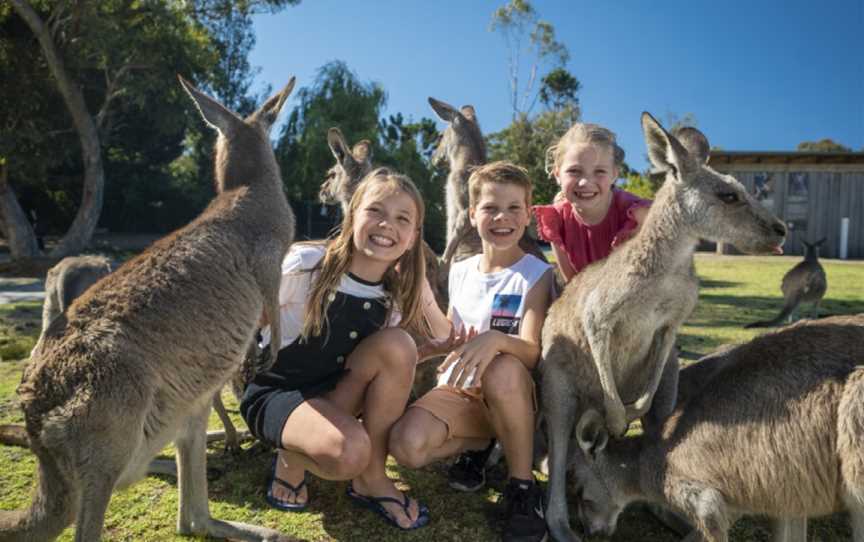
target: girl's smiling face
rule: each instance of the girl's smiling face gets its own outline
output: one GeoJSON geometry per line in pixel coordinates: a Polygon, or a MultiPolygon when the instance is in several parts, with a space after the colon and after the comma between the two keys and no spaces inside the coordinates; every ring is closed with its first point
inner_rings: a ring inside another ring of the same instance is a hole
{"type": "Polygon", "coordinates": [[[399,259],[415,242],[419,228],[418,222],[418,211],[414,200],[402,190],[382,188],[369,190],[363,197],[356,210],[353,223],[354,258],[359,260],[352,263],[352,268],[370,264],[377,269],[380,264],[384,264],[381,273],[390,265],[399,259]]]}
{"type": "Polygon", "coordinates": [[[556,179],[564,195],[576,212],[590,223],[602,221],[605,217],[612,200],[612,187],[619,171],[615,167],[613,150],[610,146],[579,143],[570,146],[564,154],[560,165],[555,172],[556,179]]]}

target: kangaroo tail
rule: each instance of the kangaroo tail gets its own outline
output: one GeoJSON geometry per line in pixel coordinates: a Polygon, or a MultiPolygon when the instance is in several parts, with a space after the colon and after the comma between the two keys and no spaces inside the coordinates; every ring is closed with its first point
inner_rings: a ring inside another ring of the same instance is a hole
{"type": "Polygon", "coordinates": [[[772,327],[779,325],[791,314],[798,304],[798,298],[790,300],[784,306],[780,313],[774,318],[770,320],[753,322],[744,326],[747,329],[751,328],[772,327]]]}
{"type": "Polygon", "coordinates": [[[71,485],[56,461],[40,450],[39,446],[34,446],[34,451],[39,458],[38,481],[35,494],[29,509],[10,511],[0,511],[0,542],[21,542],[39,540],[53,540],[69,525],[74,521],[76,504],[80,496],[76,488],[71,485]]]}

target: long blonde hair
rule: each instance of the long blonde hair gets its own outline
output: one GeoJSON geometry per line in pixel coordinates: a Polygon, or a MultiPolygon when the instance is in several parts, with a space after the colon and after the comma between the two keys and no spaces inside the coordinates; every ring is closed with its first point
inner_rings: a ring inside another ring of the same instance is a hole
{"type": "Polygon", "coordinates": [[[425,208],[421,193],[409,177],[396,173],[384,166],[372,171],[363,178],[352,197],[340,228],[335,232],[334,236],[327,244],[324,257],[313,271],[318,271],[318,277],[314,279],[308,296],[306,318],[301,334],[303,340],[326,333],[327,310],[332,300],[330,295],[336,291],[344,274],[348,271],[354,252],[353,231],[356,212],[366,194],[374,190],[387,194],[402,191],[413,200],[417,210],[417,235],[414,243],[385,273],[383,280],[384,289],[389,295],[387,318],[388,322],[395,307],[401,311],[400,326],[413,333],[428,333],[423,324],[422,309],[420,298],[425,277],[425,262],[422,245],[425,208]]]}
{"type": "Polygon", "coordinates": [[[567,131],[557,142],[546,149],[545,158],[545,170],[548,176],[553,176],[560,166],[567,149],[574,144],[581,144],[585,143],[593,145],[604,146],[612,150],[615,167],[620,167],[623,163],[625,156],[624,150],[617,143],[615,132],[596,124],[576,122],[567,131]]]}

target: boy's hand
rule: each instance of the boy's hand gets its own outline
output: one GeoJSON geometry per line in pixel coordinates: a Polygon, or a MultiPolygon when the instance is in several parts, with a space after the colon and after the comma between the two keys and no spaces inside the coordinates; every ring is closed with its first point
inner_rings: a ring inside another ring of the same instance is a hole
{"type": "Polygon", "coordinates": [[[427,341],[418,347],[418,359],[422,361],[431,357],[441,356],[462,345],[472,336],[466,333],[464,326],[460,326],[458,332],[455,327],[451,325],[448,337],[441,339],[434,338],[427,341]]]}
{"type": "Polygon", "coordinates": [[[463,387],[468,378],[472,378],[471,387],[479,387],[483,374],[488,366],[499,352],[499,346],[503,335],[500,331],[491,330],[478,335],[472,327],[469,336],[473,332],[464,345],[453,350],[438,369],[439,373],[445,372],[452,365],[453,369],[447,384],[456,387],[463,387]]]}

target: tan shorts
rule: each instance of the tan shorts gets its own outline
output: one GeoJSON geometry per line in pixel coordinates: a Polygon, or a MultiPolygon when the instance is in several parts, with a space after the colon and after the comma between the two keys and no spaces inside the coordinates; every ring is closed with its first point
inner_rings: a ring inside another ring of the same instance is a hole
{"type": "MultiPolygon", "coordinates": [[[[447,428],[447,439],[456,438],[466,438],[487,439],[496,437],[491,421],[491,414],[480,390],[467,391],[449,386],[437,386],[409,406],[423,409],[445,424],[447,428]]],[[[537,409],[536,391],[532,386],[532,402],[535,413],[537,409]]]]}

